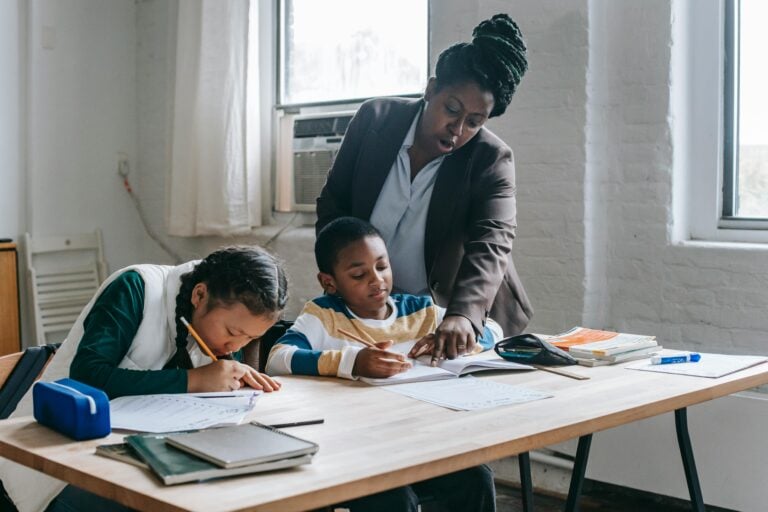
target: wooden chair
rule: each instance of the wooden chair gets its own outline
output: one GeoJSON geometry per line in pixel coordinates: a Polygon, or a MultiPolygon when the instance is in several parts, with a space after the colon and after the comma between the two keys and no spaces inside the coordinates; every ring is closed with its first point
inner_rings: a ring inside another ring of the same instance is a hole
{"type": "Polygon", "coordinates": [[[25,234],[25,250],[28,282],[34,316],[34,330],[37,345],[62,341],[84,307],[91,299],[106,276],[107,270],[103,255],[101,232],[97,230],[91,234],[44,236],[32,236],[28,233],[25,234]]]}

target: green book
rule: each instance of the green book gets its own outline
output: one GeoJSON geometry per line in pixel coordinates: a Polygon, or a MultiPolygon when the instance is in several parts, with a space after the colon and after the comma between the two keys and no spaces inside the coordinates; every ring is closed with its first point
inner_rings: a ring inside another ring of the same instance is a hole
{"type": "Polygon", "coordinates": [[[167,485],[239,475],[284,469],[311,462],[313,455],[305,455],[256,464],[232,468],[223,468],[183,451],[177,449],[165,442],[165,434],[138,434],[126,436],[125,440],[147,464],[160,479],[167,485]]]}
{"type": "Polygon", "coordinates": [[[95,453],[102,456],[128,463],[142,468],[149,469],[149,467],[128,443],[117,443],[115,444],[98,445],[96,448],[95,453]]]}

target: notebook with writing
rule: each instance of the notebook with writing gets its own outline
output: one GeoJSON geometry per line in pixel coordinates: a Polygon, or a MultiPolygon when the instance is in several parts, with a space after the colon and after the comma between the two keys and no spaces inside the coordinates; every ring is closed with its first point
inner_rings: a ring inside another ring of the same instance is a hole
{"type": "Polygon", "coordinates": [[[294,436],[268,426],[256,423],[168,435],[165,439],[169,445],[211,462],[223,468],[233,468],[306,455],[311,455],[317,452],[319,448],[317,444],[294,436]]]}
{"type": "MultiPolygon", "coordinates": [[[[361,381],[371,385],[388,385],[456,378],[464,375],[481,371],[498,370],[532,370],[534,367],[502,359],[492,351],[487,351],[479,354],[458,357],[452,360],[447,359],[441,360],[436,368],[431,366],[431,356],[422,356],[415,360],[411,359],[412,367],[407,371],[385,378],[360,377],[361,381]]],[[[406,353],[402,347],[393,351],[406,353]]]]}

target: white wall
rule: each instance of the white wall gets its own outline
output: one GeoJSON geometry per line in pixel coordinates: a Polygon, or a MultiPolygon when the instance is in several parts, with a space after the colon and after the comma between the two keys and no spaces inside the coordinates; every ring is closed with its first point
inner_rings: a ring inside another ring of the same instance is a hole
{"type": "Polygon", "coordinates": [[[136,7],[133,1],[103,2],[95,0],[34,0],[29,3],[29,108],[28,169],[30,213],[26,221],[32,234],[73,233],[102,228],[106,254],[111,270],[142,259],[141,245],[144,237],[136,219],[136,215],[117,175],[118,153],[124,153],[135,163],[137,133],[136,100],[136,7]]]}

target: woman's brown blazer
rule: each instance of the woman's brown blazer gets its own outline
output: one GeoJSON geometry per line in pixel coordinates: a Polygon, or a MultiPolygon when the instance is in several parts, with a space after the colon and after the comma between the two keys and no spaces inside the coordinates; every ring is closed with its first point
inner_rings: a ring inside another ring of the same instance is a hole
{"type": "MultiPolygon", "coordinates": [[[[511,149],[490,131],[483,127],[469,142],[445,158],[439,169],[429,207],[424,238],[428,285],[435,303],[447,309],[446,315],[463,315],[471,321],[476,332],[480,332],[488,315],[501,325],[507,337],[524,331],[532,315],[532,308],[513,263],[512,246],[516,225],[515,168],[511,149]]],[[[336,218],[348,215],[369,220],[376,201],[412,121],[423,104],[423,99],[378,98],[364,102],[351,122],[317,203],[317,231],[336,218]]]]}

